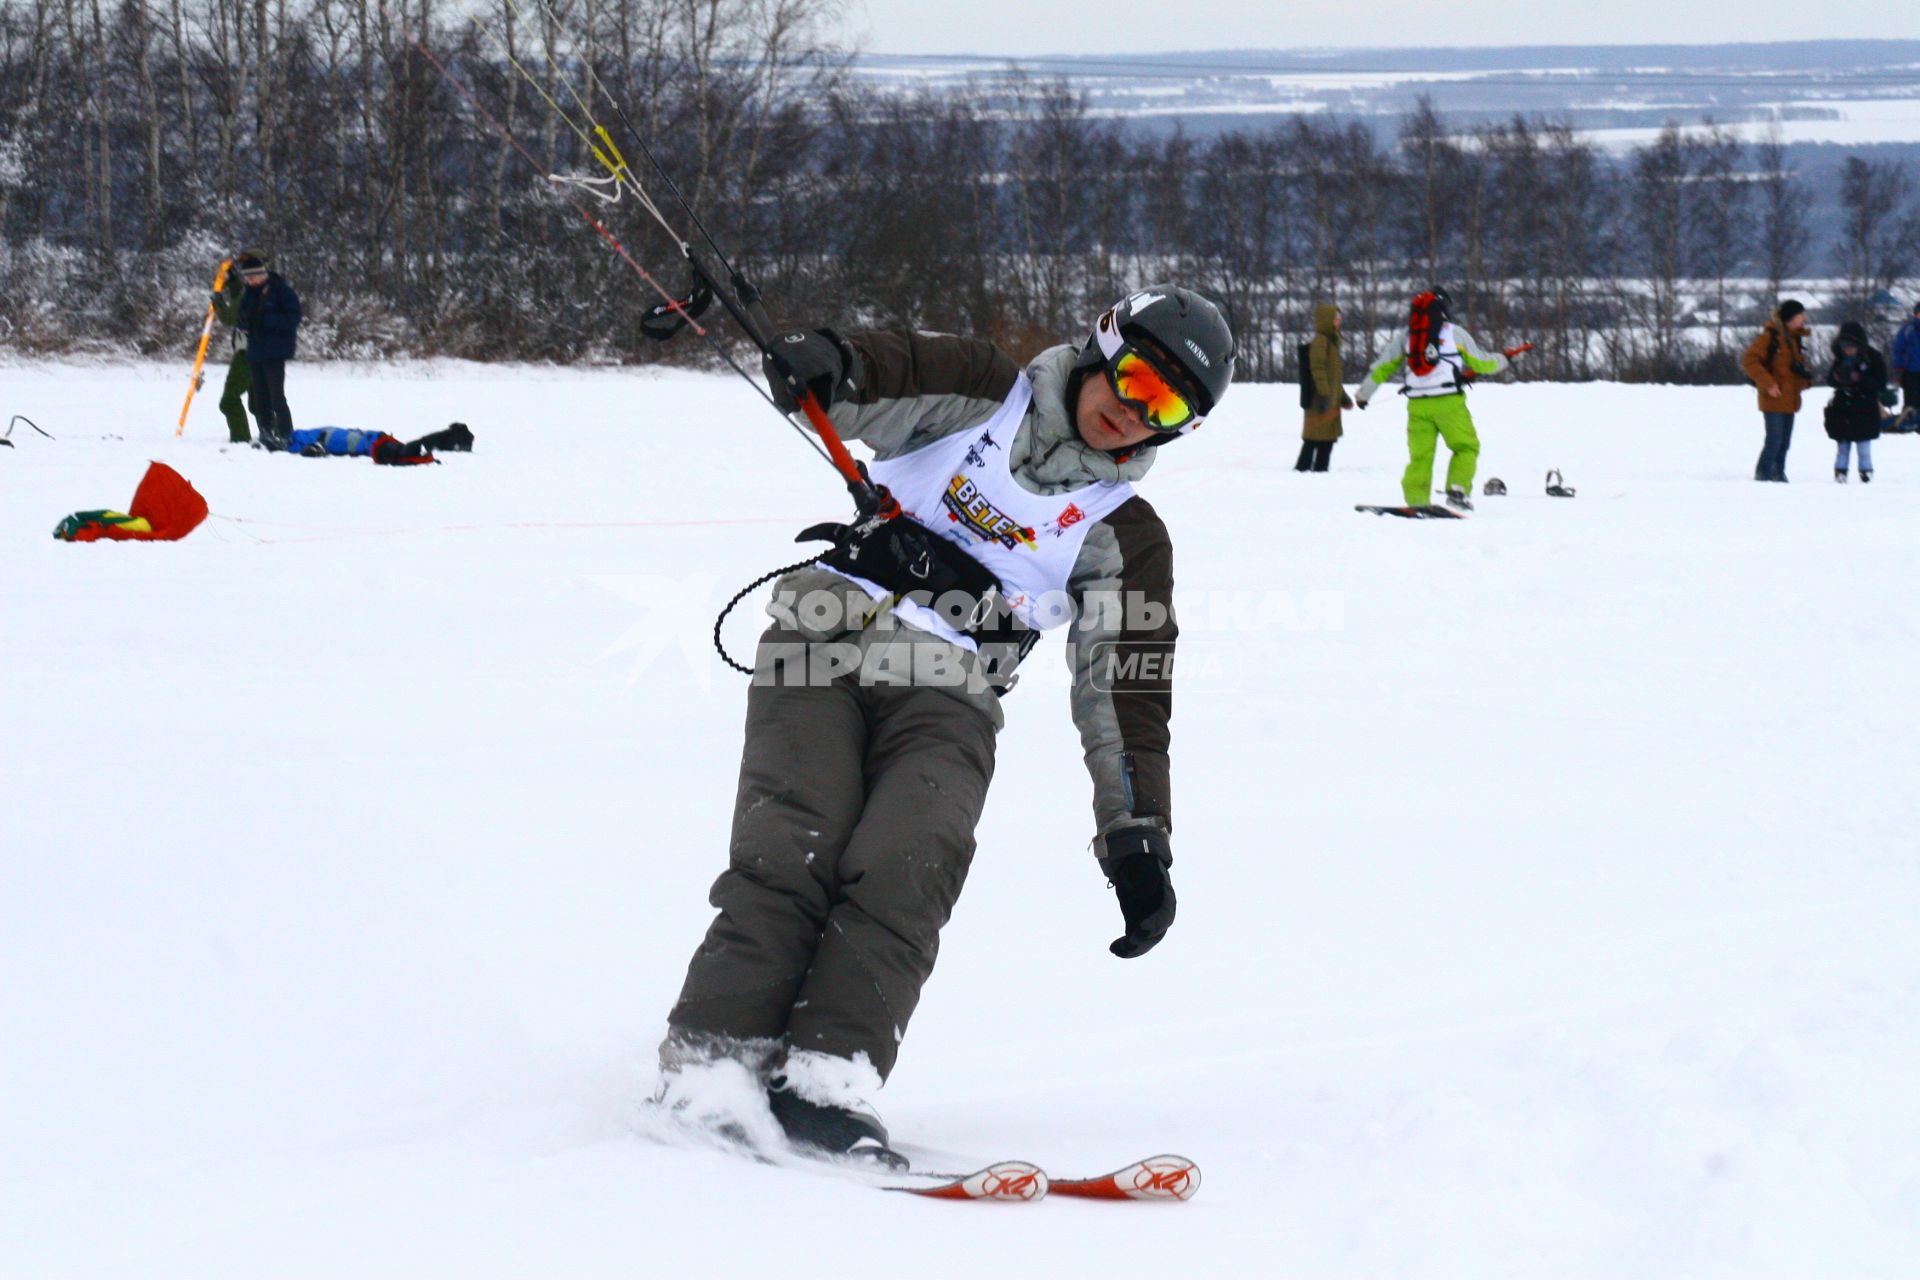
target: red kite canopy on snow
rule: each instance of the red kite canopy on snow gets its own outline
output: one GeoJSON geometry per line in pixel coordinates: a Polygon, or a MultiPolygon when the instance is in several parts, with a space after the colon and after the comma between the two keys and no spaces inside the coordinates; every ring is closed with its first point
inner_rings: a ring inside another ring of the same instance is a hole
{"type": "Polygon", "coordinates": [[[106,510],[81,511],[64,518],[54,532],[56,538],[79,543],[100,540],[149,540],[170,541],[183,539],[208,516],[208,504],[186,479],[167,465],[153,461],[136,490],[128,513],[106,510]]]}

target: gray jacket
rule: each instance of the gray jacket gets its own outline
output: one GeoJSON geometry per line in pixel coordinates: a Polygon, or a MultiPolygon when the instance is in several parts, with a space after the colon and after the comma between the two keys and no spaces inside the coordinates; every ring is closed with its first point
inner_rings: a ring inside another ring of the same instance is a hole
{"type": "MultiPolygon", "coordinates": [[[[1096,832],[1141,821],[1171,829],[1169,754],[1173,650],[1178,631],[1172,608],[1172,547],[1166,528],[1148,503],[1136,495],[1089,529],[1068,581],[1075,608],[1066,650],[1072,674],[1071,707],[1093,783],[1096,832]]],[[[862,362],[856,386],[833,405],[830,416],[843,437],[867,445],[880,460],[900,456],[987,421],[1011,393],[1020,369],[1010,357],[984,341],[926,333],[874,332],[849,337],[862,362]]],[[[1034,398],[1010,448],[1011,469],[1018,483],[1035,494],[1063,493],[1101,482],[1138,480],[1151,468],[1157,450],[1141,449],[1119,459],[1081,443],[1066,399],[1077,348],[1064,345],[1043,351],[1027,368],[1034,398]]],[[[779,600],[813,590],[858,590],[828,570],[810,567],[782,580],[771,613],[786,626],[797,624],[779,600]]],[[[955,647],[921,630],[891,631],[870,625],[856,635],[861,644],[889,641],[955,647]]],[[[951,691],[976,703],[997,725],[1004,723],[998,698],[978,687],[951,691]]],[[[844,632],[818,638],[846,640],[856,633],[844,632]]]]}

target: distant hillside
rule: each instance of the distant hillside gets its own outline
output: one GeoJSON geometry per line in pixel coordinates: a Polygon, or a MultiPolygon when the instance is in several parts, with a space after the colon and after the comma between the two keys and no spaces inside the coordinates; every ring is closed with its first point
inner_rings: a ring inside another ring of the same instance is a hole
{"type": "Polygon", "coordinates": [[[1066,82],[1086,96],[1090,112],[1158,137],[1178,129],[1199,140],[1306,116],[1360,121],[1387,142],[1405,114],[1425,97],[1460,131],[1519,115],[1568,123],[1616,157],[1624,157],[1668,123],[1730,126],[1751,143],[1776,132],[1789,145],[1788,158],[1815,190],[1814,242],[1822,251],[1838,234],[1837,184],[1840,165],[1849,153],[1906,160],[1920,166],[1920,40],[1837,40],[1793,43],[1332,50],[1230,50],[1099,57],[1068,55],[1033,58],[868,56],[857,61],[855,72],[876,87],[996,95],[1011,74],[1066,82]]]}
{"type": "Polygon", "coordinates": [[[871,56],[858,60],[856,72],[877,85],[987,92],[1014,70],[1038,79],[1064,79],[1086,94],[1091,110],[1159,130],[1179,126],[1198,134],[1217,133],[1262,115],[1310,113],[1361,118],[1400,116],[1423,96],[1464,124],[1522,113],[1560,118],[1605,140],[1610,131],[1657,128],[1667,120],[1753,125],[1778,123],[1789,142],[1920,143],[1920,40],[1678,46],[1526,47],[1498,49],[1303,50],[1215,51],[1141,56],[993,58],[871,56]]]}

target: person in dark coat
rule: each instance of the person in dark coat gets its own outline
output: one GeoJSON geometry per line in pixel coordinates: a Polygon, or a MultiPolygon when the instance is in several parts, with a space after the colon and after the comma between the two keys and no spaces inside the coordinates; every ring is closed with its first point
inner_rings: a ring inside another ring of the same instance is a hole
{"type": "Polygon", "coordinates": [[[266,255],[251,251],[241,254],[236,261],[245,288],[238,304],[235,323],[246,335],[246,354],[252,376],[252,406],[257,422],[259,440],[269,449],[285,448],[293,430],[293,419],[285,397],[285,364],[295,355],[297,330],[303,318],[300,298],[281,274],[269,270],[266,255]]]}
{"type": "Polygon", "coordinates": [[[1883,355],[1869,345],[1863,325],[1852,320],[1843,325],[1831,348],[1833,359],[1827,381],[1835,391],[1825,410],[1826,433],[1838,443],[1834,477],[1837,482],[1846,482],[1850,452],[1857,446],[1859,479],[1864,483],[1872,479],[1871,442],[1881,434],[1883,393],[1889,389],[1887,365],[1883,355]]]}
{"type": "Polygon", "coordinates": [[[1355,407],[1353,399],[1344,389],[1341,347],[1341,312],[1332,302],[1316,305],[1314,316],[1315,335],[1310,344],[1307,360],[1308,373],[1315,391],[1313,402],[1304,407],[1303,444],[1294,470],[1324,472],[1328,470],[1333,446],[1343,435],[1342,410],[1355,407]]]}

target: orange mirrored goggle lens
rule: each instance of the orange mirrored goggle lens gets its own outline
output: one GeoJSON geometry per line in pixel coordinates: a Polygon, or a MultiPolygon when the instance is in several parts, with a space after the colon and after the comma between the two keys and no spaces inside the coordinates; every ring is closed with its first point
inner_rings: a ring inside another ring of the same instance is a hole
{"type": "Polygon", "coordinates": [[[1159,431],[1176,431],[1189,424],[1198,416],[1191,402],[1179,392],[1150,364],[1135,352],[1127,350],[1108,367],[1108,376],[1115,392],[1122,400],[1139,408],[1148,426],[1159,431]]]}

